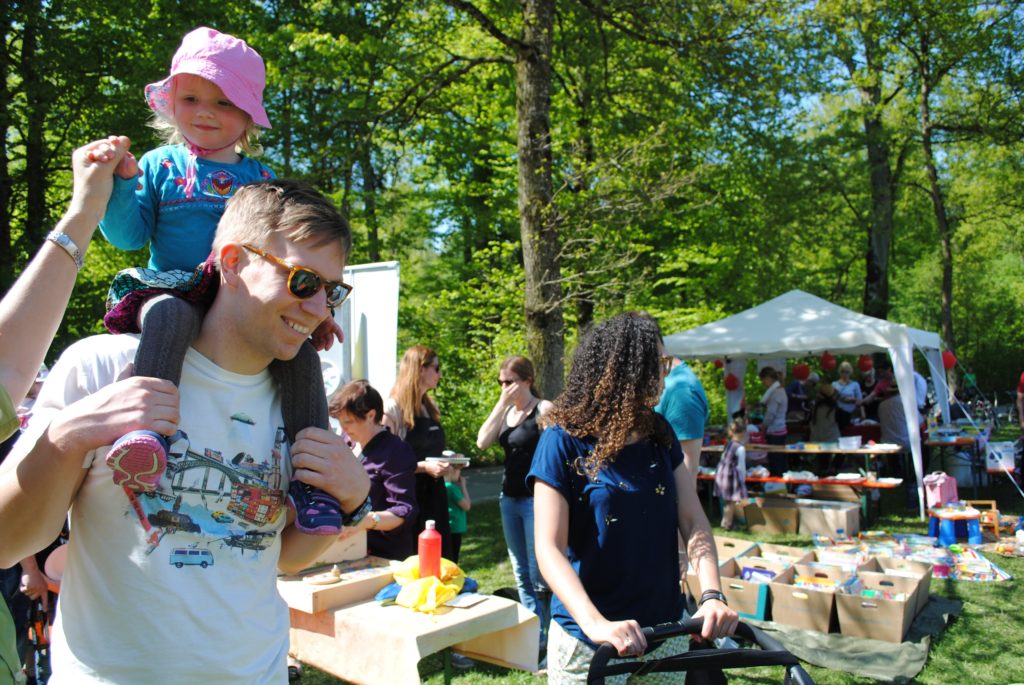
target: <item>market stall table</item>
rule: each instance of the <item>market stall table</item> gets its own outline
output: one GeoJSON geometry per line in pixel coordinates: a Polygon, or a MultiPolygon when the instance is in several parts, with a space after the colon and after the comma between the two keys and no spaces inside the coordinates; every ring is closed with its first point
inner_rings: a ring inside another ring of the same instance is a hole
{"type": "MultiPolygon", "coordinates": [[[[848,486],[858,495],[864,520],[868,521],[868,502],[867,491],[879,489],[890,489],[895,488],[902,484],[902,479],[895,478],[881,479],[841,479],[833,478],[809,479],[794,479],[768,476],[764,477],[748,476],[744,479],[748,483],[769,483],[825,485],[835,485],[848,486]]],[[[714,474],[699,474],[698,479],[705,482],[714,480],[714,474]]],[[[709,511],[712,497],[708,495],[709,511]]]]}
{"type": "MultiPolygon", "coordinates": [[[[958,450],[966,451],[970,458],[969,465],[974,498],[978,499],[978,493],[981,482],[981,475],[984,469],[983,449],[987,443],[987,433],[982,435],[968,435],[964,434],[952,435],[928,435],[922,444],[930,450],[937,449],[939,456],[939,465],[938,469],[929,468],[928,470],[945,470],[943,457],[947,449],[954,453],[958,450]]],[[[931,458],[929,462],[931,467],[931,458]]]]}
{"type": "MultiPolygon", "coordinates": [[[[540,626],[538,617],[517,602],[498,596],[478,595],[479,602],[463,608],[444,608],[439,614],[425,614],[395,605],[383,606],[371,596],[356,602],[314,613],[295,608],[310,609],[308,602],[301,597],[301,579],[286,577],[278,580],[280,592],[290,606],[290,653],[298,659],[350,682],[368,685],[414,685],[420,682],[417,665],[426,656],[451,648],[468,657],[508,667],[532,671],[537,670],[540,626]]],[[[451,673],[446,668],[446,681],[451,673]]]]}
{"type": "MultiPolygon", "coordinates": [[[[841,448],[835,443],[795,443],[791,445],[747,444],[746,449],[748,453],[753,452],[783,453],[789,456],[796,455],[819,455],[824,454],[847,455],[862,455],[865,459],[865,466],[867,471],[871,470],[870,459],[877,456],[906,455],[904,449],[897,445],[887,444],[863,445],[857,448],[841,448]]],[[[724,449],[725,445],[704,445],[701,452],[714,453],[721,453],[724,449]]]]}

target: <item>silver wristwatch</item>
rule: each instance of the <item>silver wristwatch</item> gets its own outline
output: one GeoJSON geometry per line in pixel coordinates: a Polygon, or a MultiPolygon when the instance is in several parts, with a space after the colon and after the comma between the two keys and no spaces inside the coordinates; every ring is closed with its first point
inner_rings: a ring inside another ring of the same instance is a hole
{"type": "Polygon", "coordinates": [[[84,257],[82,252],[75,242],[66,234],[56,229],[54,229],[47,234],[46,239],[54,243],[63,249],[74,261],[79,271],[84,265],[84,257]]]}

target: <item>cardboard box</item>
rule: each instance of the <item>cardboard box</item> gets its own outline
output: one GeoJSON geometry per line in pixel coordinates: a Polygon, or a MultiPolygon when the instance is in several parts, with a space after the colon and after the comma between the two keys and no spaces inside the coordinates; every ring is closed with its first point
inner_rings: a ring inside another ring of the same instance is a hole
{"type": "Polygon", "coordinates": [[[799,534],[809,536],[815,534],[823,535],[833,538],[854,537],[859,533],[860,515],[860,509],[858,505],[853,503],[821,500],[797,499],[795,503],[799,511],[799,534]]]}
{"type": "Polygon", "coordinates": [[[933,568],[931,564],[914,560],[896,557],[874,557],[861,570],[866,571],[873,571],[896,577],[912,578],[918,581],[914,598],[913,617],[920,613],[929,601],[931,580],[933,576],[933,568]]]}
{"type": "Polygon", "coordinates": [[[372,556],[368,556],[360,560],[348,561],[337,564],[341,573],[339,582],[328,585],[314,585],[302,580],[308,576],[321,574],[331,570],[330,566],[297,575],[279,577],[277,584],[279,592],[290,608],[307,613],[312,614],[370,599],[381,589],[393,581],[393,576],[389,560],[372,556]]]}
{"type": "Polygon", "coordinates": [[[779,574],[769,586],[771,594],[772,621],[804,629],[828,633],[837,625],[835,605],[836,593],[797,587],[793,585],[796,574],[817,576],[840,582],[850,575],[836,567],[829,567],[822,565],[795,564],[779,574]]]}
{"type": "Polygon", "coordinates": [[[744,516],[747,522],[748,530],[754,533],[763,534],[795,534],[798,530],[799,512],[793,500],[778,498],[759,498],[752,498],[744,507],[744,516]]]}
{"type": "Polygon", "coordinates": [[[859,595],[836,594],[836,601],[839,626],[841,634],[900,643],[907,632],[914,617],[916,592],[920,583],[918,579],[899,577],[881,573],[863,572],[859,574],[863,589],[904,593],[904,599],[869,598],[859,595]]]}
{"type": "Polygon", "coordinates": [[[745,553],[756,544],[751,541],[743,539],[719,536],[714,537],[718,559],[720,564],[728,560],[745,553]]]}
{"type": "Polygon", "coordinates": [[[848,574],[853,574],[861,570],[879,571],[880,567],[873,563],[868,556],[857,547],[849,546],[842,547],[820,548],[814,550],[812,554],[812,561],[817,563],[826,564],[838,567],[848,574]]]}
{"type": "Polygon", "coordinates": [[[810,561],[814,559],[814,549],[769,543],[758,542],[737,556],[751,556],[784,563],[789,565],[797,563],[810,561]]]}
{"type": "Polygon", "coordinates": [[[746,556],[729,560],[721,565],[720,572],[722,591],[726,596],[728,604],[743,618],[766,620],[769,616],[769,599],[770,595],[769,582],[760,582],[756,580],[744,580],[742,576],[745,569],[771,573],[776,576],[788,568],[788,564],[755,557],[746,556]]]}

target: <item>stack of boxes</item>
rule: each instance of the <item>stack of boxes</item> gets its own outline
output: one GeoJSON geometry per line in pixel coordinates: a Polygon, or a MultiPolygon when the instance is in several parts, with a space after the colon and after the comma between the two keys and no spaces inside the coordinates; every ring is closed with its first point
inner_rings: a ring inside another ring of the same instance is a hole
{"type": "MultiPolygon", "coordinates": [[[[898,556],[897,542],[869,538],[865,540],[846,540],[836,544],[811,549],[747,541],[731,538],[716,538],[722,587],[730,606],[744,619],[769,620],[807,630],[830,632],[901,643],[915,617],[927,604],[932,574],[932,565],[898,556]]],[[[699,597],[702,589],[692,566],[686,578],[691,593],[699,597]]]]}

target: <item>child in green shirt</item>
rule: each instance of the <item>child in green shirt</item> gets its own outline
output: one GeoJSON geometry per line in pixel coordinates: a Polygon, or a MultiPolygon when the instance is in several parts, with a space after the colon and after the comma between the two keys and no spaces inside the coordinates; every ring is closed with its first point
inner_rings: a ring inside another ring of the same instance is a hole
{"type": "Polygon", "coordinates": [[[461,467],[452,466],[448,471],[445,477],[445,483],[448,506],[448,513],[451,532],[452,562],[458,564],[462,539],[462,535],[467,531],[467,513],[471,507],[471,502],[466,483],[466,479],[461,473],[461,467]]]}

